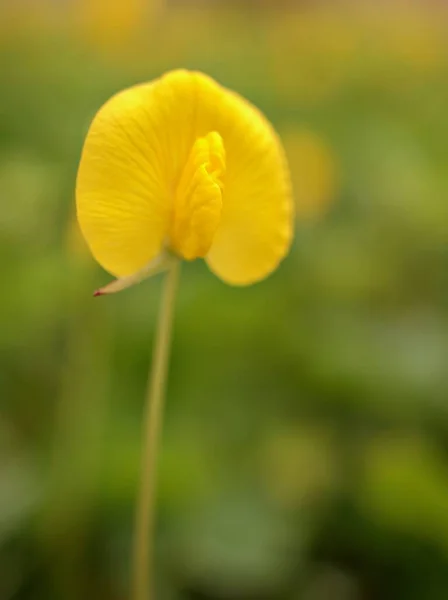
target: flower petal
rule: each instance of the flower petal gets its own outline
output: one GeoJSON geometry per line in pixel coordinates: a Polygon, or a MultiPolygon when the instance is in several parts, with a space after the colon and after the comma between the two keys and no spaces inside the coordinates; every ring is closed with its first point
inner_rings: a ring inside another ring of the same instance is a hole
{"type": "Polygon", "coordinates": [[[216,132],[210,132],[206,137],[196,139],[185,168],[183,172],[176,192],[170,236],[170,243],[177,254],[189,260],[205,256],[209,250],[220,222],[222,206],[223,177],[225,172],[225,151],[221,136],[216,132]]]}
{"type": "Polygon", "coordinates": [[[275,269],[289,249],[293,232],[293,206],[289,173],[281,144],[271,125],[258,110],[240,96],[223,88],[204,75],[197,75],[200,85],[197,119],[197,136],[211,130],[218,131],[222,137],[226,153],[226,169],[221,220],[209,253],[205,259],[212,271],[226,282],[237,285],[246,285],[262,279],[275,269]]]}
{"type": "Polygon", "coordinates": [[[100,109],[89,130],[82,154],[77,181],[77,210],[80,227],[95,258],[108,271],[116,276],[126,276],[139,271],[161,251],[169,230],[173,199],[173,190],[192,144],[195,97],[194,83],[188,73],[179,73],[174,87],[167,77],[125,90],[112,98],[100,109]]]}

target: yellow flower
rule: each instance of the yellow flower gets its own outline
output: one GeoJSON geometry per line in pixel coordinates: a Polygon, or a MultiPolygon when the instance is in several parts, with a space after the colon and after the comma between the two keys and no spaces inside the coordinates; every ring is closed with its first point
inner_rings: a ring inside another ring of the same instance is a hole
{"type": "Polygon", "coordinates": [[[117,94],[100,109],[89,130],[82,154],[77,180],[77,210],[80,226],[93,255],[106,270],[118,277],[131,278],[147,269],[166,253],[190,260],[203,257],[212,271],[226,282],[238,285],[250,284],[265,277],[274,270],[288,251],[292,237],[293,211],[289,174],[282,146],[273,128],[258,110],[237,94],[222,87],[204,74],[180,70],[171,72],[152,82],[133,87],[117,94]]]}

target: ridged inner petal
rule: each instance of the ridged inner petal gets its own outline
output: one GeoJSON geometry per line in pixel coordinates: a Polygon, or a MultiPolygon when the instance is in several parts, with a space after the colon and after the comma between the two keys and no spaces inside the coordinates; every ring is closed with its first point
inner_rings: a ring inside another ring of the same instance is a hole
{"type": "Polygon", "coordinates": [[[223,180],[225,172],[225,151],[222,138],[218,133],[213,131],[195,141],[192,148],[175,193],[170,239],[170,245],[175,252],[187,260],[192,260],[206,255],[210,248],[221,219],[222,201],[224,186],[223,180]]]}

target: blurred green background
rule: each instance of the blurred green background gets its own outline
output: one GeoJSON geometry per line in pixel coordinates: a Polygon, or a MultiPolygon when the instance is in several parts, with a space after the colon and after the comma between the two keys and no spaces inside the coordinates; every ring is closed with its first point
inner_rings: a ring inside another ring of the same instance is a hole
{"type": "Polygon", "coordinates": [[[289,155],[297,204],[297,236],[290,256],[268,280],[247,289],[229,288],[213,276],[201,261],[184,265],[177,311],[160,469],[157,544],[158,600],[446,600],[448,591],[448,12],[443,2],[352,2],[83,0],[3,0],[0,6],[0,401],[0,600],[123,600],[127,598],[133,514],[140,460],[142,405],[160,292],[159,278],[110,298],[92,299],[91,292],[111,278],[90,259],[77,230],[74,215],[74,183],[82,142],[95,111],[114,91],[176,67],[199,68],[257,103],[281,132],[289,155]]]}

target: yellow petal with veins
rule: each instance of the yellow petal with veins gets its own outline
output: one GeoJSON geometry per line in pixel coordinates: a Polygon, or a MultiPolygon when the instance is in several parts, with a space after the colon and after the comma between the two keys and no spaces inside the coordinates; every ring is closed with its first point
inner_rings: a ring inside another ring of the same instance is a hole
{"type": "Polygon", "coordinates": [[[188,259],[204,256],[211,269],[226,282],[247,285],[268,275],[286,254],[292,237],[293,212],[288,171],[281,144],[272,127],[258,110],[242,98],[201,73],[182,71],[174,71],[150,83],[128,89],[109,100],[95,117],[86,139],[77,179],[77,210],[81,228],[94,256],[105,269],[117,276],[132,275],[146,266],[165,247],[188,259]]]}

